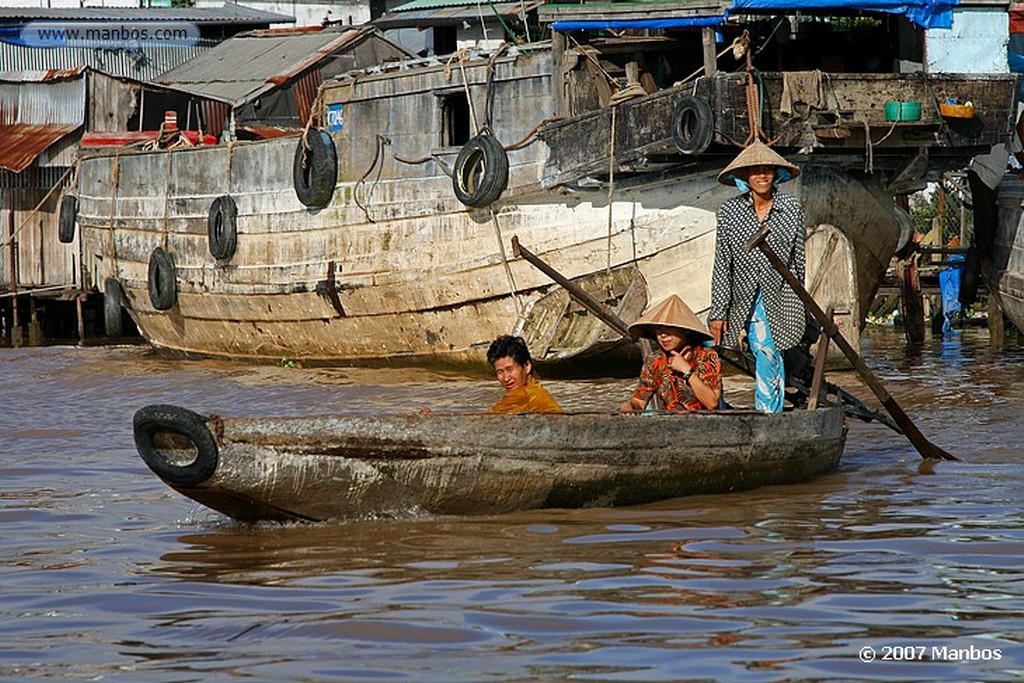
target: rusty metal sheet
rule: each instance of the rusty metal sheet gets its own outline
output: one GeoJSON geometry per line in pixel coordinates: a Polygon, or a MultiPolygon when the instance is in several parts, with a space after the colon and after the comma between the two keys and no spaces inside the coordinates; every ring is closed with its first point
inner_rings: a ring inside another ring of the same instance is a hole
{"type": "Polygon", "coordinates": [[[17,124],[0,125],[0,168],[16,173],[19,173],[32,164],[39,155],[56,142],[78,129],[80,124],[17,124]]]}

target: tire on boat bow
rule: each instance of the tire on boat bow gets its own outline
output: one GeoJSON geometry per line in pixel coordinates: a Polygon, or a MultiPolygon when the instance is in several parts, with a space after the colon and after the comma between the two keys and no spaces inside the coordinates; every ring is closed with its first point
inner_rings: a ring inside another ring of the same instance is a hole
{"type": "Polygon", "coordinates": [[[187,409],[171,405],[158,404],[143,407],[136,412],[133,419],[133,431],[137,450],[150,469],[171,486],[189,488],[198,486],[207,480],[216,471],[219,458],[217,443],[207,424],[205,417],[187,409]]]}
{"type": "Polygon", "coordinates": [[[152,305],[157,310],[168,310],[174,306],[177,292],[176,271],[173,260],[170,254],[160,247],[156,247],[151,254],[148,271],[148,289],[152,305]]]}
{"type": "Polygon", "coordinates": [[[61,200],[59,211],[58,224],[58,238],[60,243],[71,243],[75,235],[75,224],[77,216],[77,210],[78,206],[77,197],[69,194],[64,196],[61,200]]]}
{"type": "Polygon", "coordinates": [[[337,152],[333,140],[327,132],[320,130],[310,130],[299,139],[293,162],[293,179],[296,195],[300,202],[308,207],[318,209],[326,207],[330,202],[337,182],[338,172],[337,152]]]}
{"type": "Polygon", "coordinates": [[[216,198],[211,205],[208,216],[208,240],[209,250],[212,256],[219,261],[227,261],[231,259],[235,252],[237,244],[237,207],[233,198],[229,195],[223,195],[216,198]]]}
{"type": "Polygon", "coordinates": [[[714,132],[714,114],[711,106],[707,99],[694,95],[686,95],[679,99],[674,106],[671,123],[672,127],[672,136],[676,146],[683,154],[696,155],[705,151],[712,141],[714,132]]]}
{"type": "Polygon", "coordinates": [[[107,337],[119,337],[123,335],[122,312],[122,303],[124,296],[122,285],[115,277],[108,277],[104,283],[104,296],[103,300],[104,314],[104,329],[107,337]]]}
{"type": "Polygon", "coordinates": [[[453,190],[460,202],[471,207],[483,207],[495,202],[508,185],[509,161],[503,145],[490,131],[486,129],[468,141],[461,149],[455,161],[452,174],[453,190]]]}

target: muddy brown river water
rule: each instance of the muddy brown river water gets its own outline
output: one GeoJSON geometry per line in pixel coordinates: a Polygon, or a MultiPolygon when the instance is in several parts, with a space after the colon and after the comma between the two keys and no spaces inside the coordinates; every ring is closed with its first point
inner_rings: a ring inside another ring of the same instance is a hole
{"type": "MultiPolygon", "coordinates": [[[[141,347],[0,349],[0,680],[249,681],[786,681],[797,680],[954,681],[1020,680],[1024,675],[1024,419],[1024,346],[990,347],[984,330],[966,330],[953,341],[935,340],[909,354],[898,331],[874,328],[864,339],[864,357],[928,438],[964,459],[920,473],[917,452],[885,427],[853,422],[841,469],[806,484],[668,501],[635,508],[537,511],[493,517],[361,521],[329,525],[241,525],[199,506],[166,487],[144,466],[133,446],[130,417],[142,404],[166,402],[233,416],[347,412],[404,412],[428,406],[470,410],[488,406],[502,391],[493,380],[423,371],[280,368],[159,359],[141,347]]],[[[568,408],[612,407],[630,391],[629,380],[544,382],[568,408]]],[[[833,373],[829,378],[867,399],[869,391],[850,373],[833,373]]]]}

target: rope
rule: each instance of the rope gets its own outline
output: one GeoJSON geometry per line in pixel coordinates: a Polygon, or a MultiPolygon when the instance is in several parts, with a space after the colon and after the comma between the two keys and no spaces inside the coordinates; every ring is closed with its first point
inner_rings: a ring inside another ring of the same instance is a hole
{"type": "Polygon", "coordinates": [[[364,213],[368,222],[375,223],[375,220],[371,217],[367,208],[359,199],[359,190],[369,175],[376,169],[377,173],[374,182],[366,196],[367,200],[369,199],[380,180],[383,167],[383,157],[382,152],[384,147],[391,144],[391,139],[378,134],[374,157],[370,166],[360,179],[356,184],[353,191],[353,198],[355,202],[364,213]]]}
{"type": "MultiPolygon", "coordinates": [[[[742,48],[741,43],[742,37],[736,37],[730,45],[726,47],[716,55],[716,59],[722,57],[728,52],[733,51],[737,56],[737,60],[742,54],[742,48]]],[[[706,70],[703,66],[697,69],[686,77],[673,83],[673,87],[681,86],[694,79],[706,70]]],[[[695,88],[692,94],[696,94],[695,88]]]]}
{"type": "Polygon", "coordinates": [[[740,44],[745,54],[746,62],[747,84],[745,94],[750,132],[744,144],[745,147],[758,139],[764,137],[760,127],[760,91],[753,77],[752,53],[749,32],[745,30],[741,38],[740,44]]]}
{"type": "MultiPolygon", "coordinates": [[[[121,158],[121,154],[115,154],[114,164],[112,171],[112,182],[109,217],[108,227],[112,232],[114,229],[114,222],[116,210],[116,205],[121,167],[120,162],[121,158]]],[[[113,256],[112,265],[113,271],[116,277],[118,266],[117,240],[111,238],[113,256]]]]}
{"type": "Polygon", "coordinates": [[[509,284],[510,288],[510,293],[514,298],[516,305],[518,314],[521,318],[525,318],[525,308],[521,300],[504,245],[499,222],[496,213],[492,207],[489,211],[495,230],[499,251],[509,284]]]}
{"type": "Polygon", "coordinates": [[[43,204],[47,201],[56,189],[61,186],[64,180],[75,170],[76,166],[72,165],[61,177],[33,209],[29,213],[16,230],[13,231],[4,241],[0,242],[0,248],[6,247],[13,242],[15,238],[39,210],[43,204]]]}
{"type": "Polygon", "coordinates": [[[451,63],[457,60],[462,77],[465,94],[469,108],[474,131],[474,135],[478,135],[480,130],[472,98],[470,94],[469,84],[466,76],[465,63],[469,56],[468,48],[462,48],[451,55],[447,61],[444,68],[444,73],[446,80],[451,80],[451,63]]]}
{"type": "MultiPolygon", "coordinates": [[[[302,153],[300,160],[301,167],[304,171],[308,166],[308,156],[311,148],[308,142],[308,133],[313,125],[314,119],[320,118],[322,121],[322,110],[323,104],[322,95],[322,91],[318,91],[317,95],[310,107],[309,113],[301,135],[300,142],[302,153]]],[[[232,152],[229,146],[229,154],[232,152]]]]}
{"type": "Polygon", "coordinates": [[[493,110],[494,94],[493,81],[496,70],[495,66],[497,59],[507,51],[510,45],[506,42],[500,45],[491,55],[488,60],[487,67],[487,75],[485,87],[485,116],[484,129],[490,130],[493,118],[493,110]]]}
{"type": "Polygon", "coordinates": [[[611,267],[613,223],[613,204],[614,182],[616,117],[617,107],[611,107],[611,114],[610,136],[609,147],[609,183],[607,199],[608,205],[607,234],[607,260],[606,269],[610,275],[611,267]]]}
{"type": "Polygon", "coordinates": [[[165,249],[168,248],[169,229],[168,224],[170,201],[170,186],[172,174],[172,154],[166,153],[167,165],[167,192],[164,193],[163,237],[162,245],[165,249]]]}

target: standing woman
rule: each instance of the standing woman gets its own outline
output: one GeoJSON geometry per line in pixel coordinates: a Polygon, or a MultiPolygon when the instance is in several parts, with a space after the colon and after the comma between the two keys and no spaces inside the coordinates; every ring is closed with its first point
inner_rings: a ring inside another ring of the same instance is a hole
{"type": "Polygon", "coordinates": [[[718,214],[709,327],[715,345],[738,347],[741,332],[746,330],[748,342],[755,359],[755,409],[767,412],[782,412],[784,399],[785,375],[782,352],[797,345],[806,330],[806,313],[804,305],[759,249],[746,251],[743,244],[764,225],[769,227],[767,242],[802,284],[805,276],[805,231],[802,207],[796,197],[777,191],[778,184],[796,178],[801,171],[762,142],[755,141],[738,155],[718,176],[719,183],[738,186],[742,194],[723,203],[718,214]]]}
{"type": "Polygon", "coordinates": [[[716,351],[703,345],[712,338],[703,323],[677,295],[672,295],[628,327],[629,334],[655,340],[660,348],[645,359],[637,387],[630,399],[620,405],[622,411],[643,410],[656,393],[663,408],[670,411],[685,411],[719,409],[722,394],[720,360],[716,351]]]}

